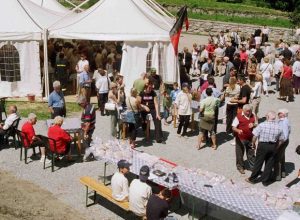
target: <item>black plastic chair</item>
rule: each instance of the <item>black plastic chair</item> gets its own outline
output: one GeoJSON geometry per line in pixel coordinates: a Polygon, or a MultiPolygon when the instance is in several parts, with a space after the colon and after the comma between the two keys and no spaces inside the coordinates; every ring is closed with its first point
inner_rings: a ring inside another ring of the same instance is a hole
{"type": "MultiPolygon", "coordinates": [[[[51,171],[54,172],[55,160],[56,157],[60,156],[64,156],[67,154],[63,154],[57,153],[56,142],[56,140],[52,138],[46,137],[44,138],[48,140],[46,144],[46,150],[47,154],[50,154],[51,158],[51,171]],[[50,147],[50,142],[52,142],[54,147],[53,151],[50,147]]],[[[46,158],[45,156],[44,165],[44,169],[46,169],[45,164],[46,166],[46,158]]]]}
{"type": "Polygon", "coordinates": [[[7,117],[5,102],[5,99],[1,98],[0,99],[0,122],[4,122],[7,117]],[[2,117],[5,116],[5,118],[2,117]]]}
{"type": "Polygon", "coordinates": [[[40,151],[40,147],[39,146],[35,146],[29,145],[27,148],[25,145],[25,141],[27,141],[27,143],[31,143],[30,142],[27,135],[23,132],[19,130],[16,130],[17,137],[20,144],[20,161],[22,161],[22,157],[23,151],[24,148],[25,164],[27,164],[27,153],[28,149],[33,149],[33,154],[36,155],[35,147],[39,147],[39,151],[40,151]]]}
{"type": "Polygon", "coordinates": [[[17,136],[16,132],[18,128],[20,120],[21,120],[21,118],[17,118],[7,130],[4,136],[5,143],[9,144],[9,138],[12,137],[14,142],[15,150],[18,146],[16,142],[16,134],[17,136]]]}

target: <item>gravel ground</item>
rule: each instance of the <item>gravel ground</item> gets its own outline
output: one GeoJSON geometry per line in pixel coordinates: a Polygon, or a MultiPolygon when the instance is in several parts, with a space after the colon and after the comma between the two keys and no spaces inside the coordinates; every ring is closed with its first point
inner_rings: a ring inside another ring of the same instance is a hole
{"type": "MultiPolygon", "coordinates": [[[[26,165],[19,161],[19,151],[12,148],[0,150],[0,169],[11,172],[15,176],[21,179],[30,181],[42,188],[51,192],[57,198],[80,212],[87,219],[131,219],[126,214],[106,203],[101,202],[101,205],[95,205],[85,209],[85,188],[78,182],[81,176],[88,175],[98,179],[103,172],[103,162],[96,161],[83,163],[76,163],[63,167],[52,174],[50,168],[43,170],[41,162],[33,161],[26,165]]],[[[199,168],[221,174],[235,181],[242,181],[251,174],[246,171],[246,175],[242,175],[236,170],[235,163],[235,148],[229,143],[233,142],[224,134],[225,126],[219,123],[217,139],[219,147],[216,151],[209,148],[205,148],[199,151],[195,148],[197,141],[197,137],[193,134],[187,139],[177,137],[175,129],[171,126],[163,126],[164,134],[167,139],[166,144],[156,144],[138,147],[138,149],[170,160],[183,166],[199,168]]],[[[300,164],[299,156],[296,155],[295,149],[298,144],[297,129],[300,129],[299,122],[300,111],[299,110],[300,99],[296,95],[295,102],[286,103],[276,99],[277,94],[271,94],[268,98],[263,96],[259,115],[264,116],[268,110],[276,110],[282,107],[288,108],[290,112],[289,116],[292,127],[292,131],[290,139],[290,143],[286,151],[286,163],[288,176],[280,182],[276,182],[266,188],[269,191],[273,193],[279,190],[296,177],[300,164]]],[[[109,139],[110,117],[101,117],[97,113],[97,122],[94,137],[99,137],[105,140],[109,139]]],[[[36,127],[37,133],[46,134],[46,130],[45,122],[39,121],[36,127]]],[[[199,37],[195,36],[185,36],[183,42],[188,42],[189,47],[199,37]]],[[[176,215],[181,219],[188,219],[187,213],[176,215]]],[[[108,166],[108,172],[113,173],[116,168],[113,166],[108,166]]],[[[258,184],[252,187],[263,188],[262,184],[258,184]]],[[[221,78],[217,78],[217,83],[221,83],[221,78]]],[[[199,41],[203,41],[207,38],[202,37],[199,41]]],[[[220,118],[222,118],[222,110],[220,110],[220,118]]],[[[140,136],[137,140],[141,142],[142,138],[140,136]]]]}

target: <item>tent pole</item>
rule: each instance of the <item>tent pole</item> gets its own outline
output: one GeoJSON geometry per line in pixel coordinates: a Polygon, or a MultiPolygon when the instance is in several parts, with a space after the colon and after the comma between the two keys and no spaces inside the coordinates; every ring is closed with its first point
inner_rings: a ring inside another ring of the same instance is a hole
{"type": "Polygon", "coordinates": [[[45,91],[45,97],[48,98],[49,94],[49,78],[48,61],[48,52],[47,43],[48,37],[48,33],[47,29],[44,29],[43,32],[43,40],[44,62],[44,75],[45,91]]]}

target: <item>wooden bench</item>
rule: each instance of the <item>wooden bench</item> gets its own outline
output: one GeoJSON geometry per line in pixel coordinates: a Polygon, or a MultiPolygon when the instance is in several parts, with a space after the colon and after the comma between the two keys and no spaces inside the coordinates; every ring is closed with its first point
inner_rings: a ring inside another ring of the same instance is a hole
{"type": "Polygon", "coordinates": [[[97,181],[90,177],[86,176],[80,178],[80,182],[85,186],[86,186],[86,207],[87,207],[96,203],[96,194],[100,195],[101,196],[111,202],[118,206],[122,209],[128,212],[129,210],[129,203],[128,201],[120,202],[115,200],[112,196],[112,192],[111,188],[109,188],[102,183],[97,181]],[[94,195],[93,199],[94,201],[92,204],[88,205],[88,199],[89,187],[93,192],[94,190],[94,195]]]}

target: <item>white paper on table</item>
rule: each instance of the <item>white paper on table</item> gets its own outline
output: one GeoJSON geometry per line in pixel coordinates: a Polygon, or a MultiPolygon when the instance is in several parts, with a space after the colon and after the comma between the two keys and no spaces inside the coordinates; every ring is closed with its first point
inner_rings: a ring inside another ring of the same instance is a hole
{"type": "Polygon", "coordinates": [[[150,180],[152,180],[157,178],[159,177],[151,172],[150,173],[150,174],[148,178],[150,180]]]}

